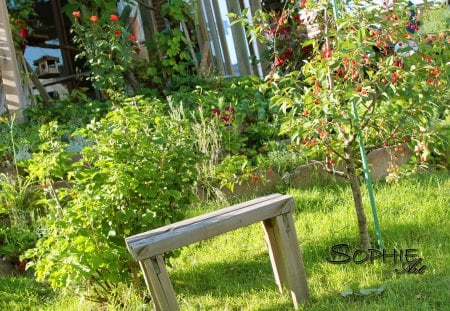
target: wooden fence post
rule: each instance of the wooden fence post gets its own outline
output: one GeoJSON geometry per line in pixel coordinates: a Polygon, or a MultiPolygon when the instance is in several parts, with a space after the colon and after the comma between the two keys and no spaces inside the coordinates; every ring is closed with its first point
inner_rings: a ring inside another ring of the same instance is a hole
{"type": "Polygon", "coordinates": [[[6,97],[6,107],[10,114],[20,123],[25,121],[22,111],[26,104],[26,98],[23,91],[22,80],[18,65],[13,39],[9,22],[9,16],[5,0],[0,0],[0,69],[3,87],[6,97]]]}

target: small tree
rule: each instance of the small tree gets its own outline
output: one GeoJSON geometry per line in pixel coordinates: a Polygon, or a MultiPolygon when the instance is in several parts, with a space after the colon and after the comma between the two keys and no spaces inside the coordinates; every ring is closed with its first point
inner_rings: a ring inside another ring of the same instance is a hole
{"type": "MultiPolygon", "coordinates": [[[[272,72],[267,79],[276,91],[272,101],[286,112],[283,133],[287,133],[304,148],[318,149],[325,155],[327,171],[349,178],[358,220],[361,247],[366,248],[371,246],[359,183],[360,166],[358,133],[362,134],[363,144],[372,148],[383,146],[395,146],[400,153],[406,145],[417,152],[414,160],[416,165],[424,165],[431,153],[430,144],[436,137],[432,127],[448,105],[448,66],[445,62],[449,55],[447,34],[421,35],[415,19],[411,18],[408,1],[395,1],[391,4],[377,5],[366,1],[359,6],[357,0],[351,10],[341,12],[340,18],[332,19],[333,10],[328,1],[290,1],[277,18],[277,30],[300,31],[302,26],[297,14],[306,8],[319,11],[319,24],[323,25],[321,38],[293,42],[296,46],[290,48],[295,51],[312,46],[312,53],[302,65],[292,69],[292,63],[274,50],[272,72]],[[342,169],[338,170],[338,162],[343,164],[342,169]]],[[[393,182],[399,175],[399,167],[392,167],[388,182],[393,182]]]]}

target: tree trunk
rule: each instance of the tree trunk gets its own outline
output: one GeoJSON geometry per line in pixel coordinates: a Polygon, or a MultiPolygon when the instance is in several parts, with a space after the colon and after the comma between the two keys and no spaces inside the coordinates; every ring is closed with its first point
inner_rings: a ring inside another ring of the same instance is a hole
{"type": "Polygon", "coordinates": [[[370,238],[368,232],[367,222],[362,199],[361,191],[357,174],[356,173],[353,146],[354,140],[353,140],[345,144],[344,149],[345,155],[345,159],[347,170],[348,177],[350,181],[357,218],[360,238],[360,245],[362,249],[366,249],[371,248],[370,238]]]}

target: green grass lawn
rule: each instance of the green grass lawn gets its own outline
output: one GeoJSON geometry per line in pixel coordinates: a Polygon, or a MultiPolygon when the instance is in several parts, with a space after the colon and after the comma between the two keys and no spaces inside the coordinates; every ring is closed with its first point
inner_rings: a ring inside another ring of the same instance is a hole
{"type": "MultiPolygon", "coordinates": [[[[287,190],[296,199],[297,207],[294,215],[297,233],[303,253],[310,291],[310,301],[299,309],[307,310],[450,310],[450,177],[448,172],[426,176],[412,177],[390,186],[384,183],[374,183],[378,214],[386,251],[416,249],[426,268],[423,274],[398,274],[392,258],[378,259],[373,263],[357,264],[353,262],[341,265],[329,263],[330,249],[334,244],[347,243],[353,251],[358,248],[358,238],[355,214],[350,189],[344,185],[334,185],[287,190]],[[341,296],[341,292],[350,289],[381,288],[385,289],[381,294],[341,296]]],[[[182,310],[293,310],[289,293],[280,294],[275,284],[261,225],[256,224],[183,248],[180,256],[172,260],[169,272],[182,310]]],[[[0,310],[98,310],[98,306],[70,295],[55,293],[27,278],[0,278],[0,310]]],[[[105,310],[136,310],[151,309],[150,304],[145,304],[124,289],[122,305],[108,306],[105,310]]],[[[222,206],[210,204],[206,206],[193,208],[192,215],[203,213],[222,206]]],[[[371,213],[366,209],[374,245],[376,244],[371,213]]]]}

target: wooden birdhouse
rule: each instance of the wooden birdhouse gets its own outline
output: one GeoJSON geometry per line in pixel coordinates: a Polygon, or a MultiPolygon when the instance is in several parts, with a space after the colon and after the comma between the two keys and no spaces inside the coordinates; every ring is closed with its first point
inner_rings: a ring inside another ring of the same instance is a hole
{"type": "Polygon", "coordinates": [[[38,67],[37,72],[39,78],[43,78],[44,79],[54,77],[59,75],[60,73],[58,64],[59,62],[59,58],[57,57],[50,56],[46,55],[34,61],[34,65],[38,67]]]}

